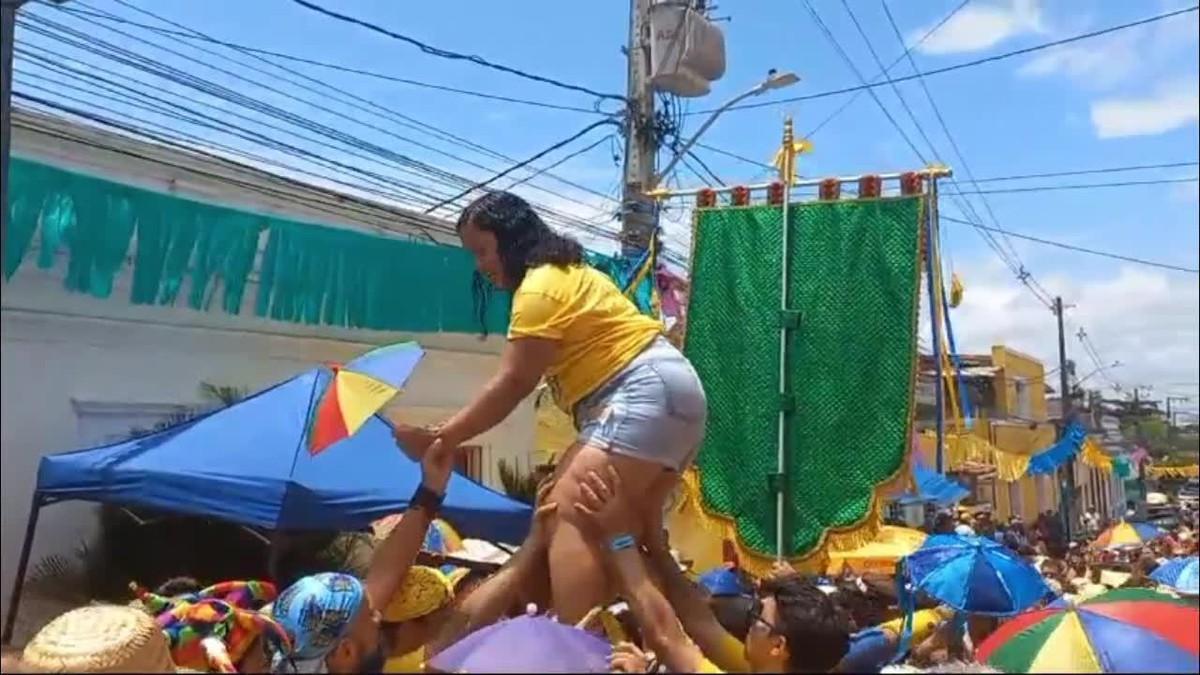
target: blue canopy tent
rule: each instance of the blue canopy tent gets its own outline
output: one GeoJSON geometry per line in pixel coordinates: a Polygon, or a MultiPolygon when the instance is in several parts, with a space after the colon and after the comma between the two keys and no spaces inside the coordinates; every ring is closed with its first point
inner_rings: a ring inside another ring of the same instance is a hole
{"type": "Polygon", "coordinates": [[[926,503],[932,503],[940,507],[946,507],[951,506],[970,494],[968,489],[959,483],[914,460],[912,464],[912,474],[914,491],[906,492],[898,497],[896,501],[902,505],[908,505],[926,503]]]}
{"type": "MultiPolygon", "coordinates": [[[[309,410],[330,378],[329,370],[318,367],[235,404],[148,435],[95,448],[46,456],[40,461],[33,503],[5,627],[6,639],[10,634],[40,508],[54,502],[73,500],[112,503],[218,518],[246,525],[279,530],[359,530],[378,518],[404,510],[421,477],[421,468],[396,447],[390,424],[376,415],[354,434],[313,456],[305,443],[309,410]]],[[[505,542],[521,542],[530,524],[531,508],[455,473],[451,478],[442,512],[466,536],[505,542]]]]}

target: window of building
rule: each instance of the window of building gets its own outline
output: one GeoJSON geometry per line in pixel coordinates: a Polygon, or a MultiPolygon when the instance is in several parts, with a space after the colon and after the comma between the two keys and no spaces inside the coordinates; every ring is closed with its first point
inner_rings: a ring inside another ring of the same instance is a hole
{"type": "Polygon", "coordinates": [[[887,503],[885,513],[885,517],[889,522],[905,521],[905,507],[897,501],[894,500],[887,503]]]}
{"type": "Polygon", "coordinates": [[[1032,420],[1032,409],[1029,383],[1021,378],[1014,378],[1014,407],[1013,416],[1023,420],[1032,420]]]}

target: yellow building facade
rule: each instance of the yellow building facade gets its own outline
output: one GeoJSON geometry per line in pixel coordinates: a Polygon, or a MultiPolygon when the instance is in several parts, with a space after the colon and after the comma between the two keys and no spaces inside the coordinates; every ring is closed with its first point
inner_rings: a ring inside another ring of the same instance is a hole
{"type": "MultiPolygon", "coordinates": [[[[969,432],[1004,453],[1028,457],[1055,443],[1056,428],[1047,418],[1045,367],[1040,360],[999,344],[991,348],[990,354],[964,357],[975,363],[987,363],[986,375],[974,374],[974,380],[985,379],[990,382],[990,400],[972,401],[973,423],[969,432]]],[[[1012,481],[1005,480],[996,457],[989,453],[970,453],[969,457],[946,451],[946,471],[970,477],[964,481],[972,490],[973,502],[980,508],[990,507],[996,517],[1006,519],[1014,515],[1030,521],[1040,512],[1058,509],[1060,492],[1054,476],[1022,476],[1012,481]]],[[[937,439],[927,431],[920,439],[920,451],[927,465],[933,466],[937,439]]],[[[953,435],[960,429],[953,420],[946,419],[945,432],[953,435]]]]}

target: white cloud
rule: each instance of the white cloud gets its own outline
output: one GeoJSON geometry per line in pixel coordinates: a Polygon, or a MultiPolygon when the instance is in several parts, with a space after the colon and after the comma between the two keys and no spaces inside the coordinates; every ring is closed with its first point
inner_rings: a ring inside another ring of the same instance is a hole
{"type": "MultiPolygon", "coordinates": [[[[1061,295],[1069,308],[1066,313],[1068,358],[1077,362],[1079,376],[1086,376],[1097,368],[1074,334],[1083,326],[1105,365],[1119,360],[1123,365],[1107,372],[1108,377],[1127,388],[1133,385],[1152,385],[1158,392],[1171,389],[1170,384],[1200,380],[1200,290],[1194,276],[1133,266],[1115,267],[1106,278],[1084,281],[1056,273],[1039,279],[1049,292],[1061,295]]],[[[996,260],[981,264],[960,267],[965,287],[964,302],[951,316],[960,352],[985,352],[992,344],[1002,344],[1034,356],[1053,367],[1058,357],[1055,317],[996,260]]],[[[1086,387],[1103,388],[1107,380],[1099,373],[1086,381],[1086,387]]]]}
{"type": "Polygon", "coordinates": [[[1152,94],[1139,96],[1117,96],[1092,102],[1090,114],[1095,133],[1101,139],[1161,134],[1195,123],[1200,119],[1200,86],[1194,78],[1173,80],[1160,85],[1152,94]]]}
{"type": "MultiPolygon", "coordinates": [[[[1036,0],[1010,0],[1004,3],[987,5],[974,3],[965,7],[929,36],[917,49],[924,54],[942,55],[983,50],[1027,33],[1035,33],[1044,31],[1040,7],[1036,0]]],[[[909,44],[914,44],[931,29],[931,25],[913,32],[909,38],[909,44]]]]}
{"type": "Polygon", "coordinates": [[[1179,202],[1193,202],[1200,201],[1200,182],[1179,183],[1171,188],[1171,200],[1179,202]]]}
{"type": "MultiPolygon", "coordinates": [[[[1124,84],[1135,84],[1149,76],[1154,76],[1170,69],[1188,52],[1194,52],[1200,29],[1191,15],[1181,15],[1170,19],[1121,31],[1104,36],[1062,46],[1036,54],[1020,68],[1019,74],[1032,77],[1059,75],[1066,76],[1080,86],[1095,90],[1109,89],[1124,84]]],[[[1069,33],[1076,34],[1088,29],[1089,22],[1070,27],[1069,33]]]]}

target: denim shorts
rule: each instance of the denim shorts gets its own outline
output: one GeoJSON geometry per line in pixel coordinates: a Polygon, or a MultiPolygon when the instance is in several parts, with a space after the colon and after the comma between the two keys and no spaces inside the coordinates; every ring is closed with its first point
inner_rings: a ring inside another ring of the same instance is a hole
{"type": "Polygon", "coordinates": [[[579,442],[658,464],[669,470],[682,471],[693,462],[703,437],[707,415],[706,395],[696,371],[680,351],[660,335],[624,368],[579,402],[573,411],[579,442]]]}

